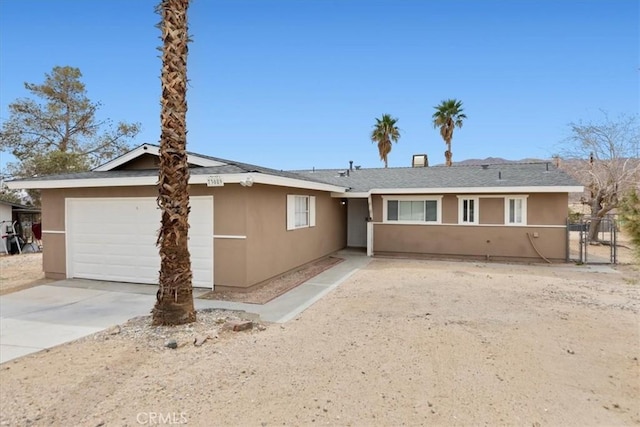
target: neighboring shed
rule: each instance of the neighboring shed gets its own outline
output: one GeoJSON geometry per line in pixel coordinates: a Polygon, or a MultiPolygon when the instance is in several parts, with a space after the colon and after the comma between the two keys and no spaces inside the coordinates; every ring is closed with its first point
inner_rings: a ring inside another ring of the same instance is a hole
{"type": "Polygon", "coordinates": [[[25,242],[32,242],[34,238],[32,231],[33,224],[40,222],[40,209],[36,207],[32,206],[14,203],[0,200],[0,235],[3,240],[0,244],[0,253],[6,253],[6,248],[10,247],[7,243],[7,236],[15,231],[25,242]]]}

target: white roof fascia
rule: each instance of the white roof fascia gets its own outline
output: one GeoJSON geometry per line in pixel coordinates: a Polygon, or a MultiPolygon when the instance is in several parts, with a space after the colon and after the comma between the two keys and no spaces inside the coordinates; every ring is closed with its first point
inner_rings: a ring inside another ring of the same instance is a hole
{"type": "Polygon", "coordinates": [[[476,194],[499,193],[503,194],[536,193],[579,193],[584,191],[584,186],[522,186],[520,187],[463,187],[441,188],[402,188],[374,189],[370,190],[370,194],[476,194]]]}
{"type": "Polygon", "coordinates": [[[65,188],[109,187],[134,186],[141,186],[156,185],[158,178],[156,174],[152,176],[130,177],[108,178],[67,179],[55,180],[14,181],[6,182],[7,187],[11,189],[42,189],[65,188]]]}
{"type": "MultiPolygon", "coordinates": [[[[239,174],[221,174],[224,183],[236,183],[245,182],[249,177],[253,183],[280,186],[297,188],[315,190],[335,192],[343,192],[346,188],[328,184],[272,175],[261,173],[248,172],[239,174]]],[[[190,184],[206,184],[208,176],[216,174],[207,175],[203,174],[191,175],[190,180],[190,184]]]]}
{"type": "MultiPolygon", "coordinates": [[[[93,169],[93,171],[97,171],[100,172],[113,170],[113,169],[139,157],[144,154],[150,154],[158,156],[160,155],[159,151],[159,147],[147,144],[143,144],[129,152],[93,169]]],[[[191,164],[203,167],[216,166],[224,166],[226,163],[221,162],[199,156],[198,155],[188,154],[187,161],[191,164]]]]}
{"type": "Polygon", "coordinates": [[[369,194],[369,192],[332,192],[330,197],[337,198],[368,198],[369,194]]]}
{"type": "MultiPolygon", "coordinates": [[[[155,186],[158,181],[158,175],[148,175],[150,176],[130,177],[103,178],[68,179],[54,180],[44,180],[5,182],[10,189],[42,189],[65,188],[110,187],[137,186],[155,186]]],[[[222,178],[223,182],[227,184],[236,184],[241,182],[245,182],[249,178],[254,183],[333,192],[344,192],[345,188],[328,184],[258,173],[244,173],[240,174],[223,174],[215,175],[222,178]]],[[[216,174],[207,175],[190,175],[189,184],[207,184],[208,177],[216,174]]]]}

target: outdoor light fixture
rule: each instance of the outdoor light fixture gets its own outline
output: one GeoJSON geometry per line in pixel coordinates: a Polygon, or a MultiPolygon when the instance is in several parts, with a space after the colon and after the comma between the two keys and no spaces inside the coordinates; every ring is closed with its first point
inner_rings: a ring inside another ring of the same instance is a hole
{"type": "Polygon", "coordinates": [[[250,176],[249,176],[244,179],[240,181],[240,184],[245,187],[251,187],[253,184],[253,178],[250,176]]]}

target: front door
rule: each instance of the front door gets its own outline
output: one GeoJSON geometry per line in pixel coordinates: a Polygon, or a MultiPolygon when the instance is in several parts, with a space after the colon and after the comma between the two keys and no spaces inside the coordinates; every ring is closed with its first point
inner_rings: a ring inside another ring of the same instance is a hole
{"type": "Polygon", "coordinates": [[[361,247],[363,248],[367,246],[367,217],[369,216],[368,203],[367,199],[348,199],[347,204],[347,247],[361,247]]]}

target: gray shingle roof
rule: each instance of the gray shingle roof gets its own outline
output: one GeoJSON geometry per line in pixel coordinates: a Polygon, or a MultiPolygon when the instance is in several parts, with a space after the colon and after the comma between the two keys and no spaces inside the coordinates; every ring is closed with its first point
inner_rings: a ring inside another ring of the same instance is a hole
{"type": "Polygon", "coordinates": [[[339,170],[294,171],[300,175],[320,179],[331,184],[348,187],[354,192],[367,192],[373,189],[447,188],[524,187],[551,186],[577,186],[581,185],[564,172],[547,163],[512,163],[481,166],[468,166],[464,165],[449,167],[441,166],[417,168],[381,168],[353,170],[349,171],[349,176],[341,176],[340,172],[345,173],[345,169],[339,170]]]}
{"type": "MultiPolygon", "coordinates": [[[[508,163],[479,166],[475,165],[455,165],[451,167],[440,166],[419,168],[379,168],[351,170],[346,177],[344,169],[283,171],[225,159],[193,153],[188,153],[225,164],[221,166],[195,167],[191,168],[191,175],[217,175],[251,173],[256,173],[334,185],[345,188],[349,188],[351,192],[367,192],[373,189],[392,189],[459,188],[563,186],[581,186],[575,180],[549,163],[508,163]]],[[[159,171],[152,169],[121,170],[93,171],[77,173],[52,175],[15,180],[16,181],[50,181],[54,180],[118,178],[156,176],[159,171]]]]}
{"type": "MultiPolygon", "coordinates": [[[[254,165],[207,156],[198,155],[198,156],[228,164],[220,166],[198,167],[192,167],[190,170],[191,175],[220,175],[229,174],[258,173],[295,179],[330,184],[330,183],[316,178],[298,174],[292,172],[272,169],[254,165]]],[[[25,181],[51,181],[62,180],[120,178],[137,177],[154,176],[158,175],[158,169],[119,169],[108,171],[92,171],[41,176],[12,180],[16,182],[25,181]]]]}

